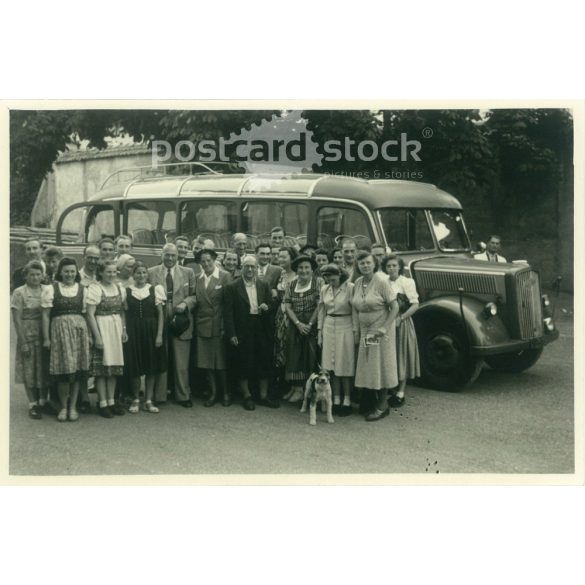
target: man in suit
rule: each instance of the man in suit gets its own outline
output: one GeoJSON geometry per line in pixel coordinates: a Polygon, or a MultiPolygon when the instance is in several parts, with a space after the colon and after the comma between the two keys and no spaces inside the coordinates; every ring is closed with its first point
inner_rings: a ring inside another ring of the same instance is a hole
{"type": "Polygon", "coordinates": [[[195,291],[197,302],[195,317],[196,341],[196,367],[206,372],[209,383],[210,393],[203,406],[210,407],[214,405],[221,390],[223,397],[222,406],[231,406],[231,400],[227,384],[227,365],[223,316],[223,296],[225,287],[232,282],[230,275],[216,265],[217,253],[213,250],[202,249],[195,254],[195,259],[202,269],[200,276],[196,280],[196,287],[195,291]]]}
{"type": "Polygon", "coordinates": [[[186,266],[188,262],[187,255],[190,249],[190,244],[189,239],[185,236],[180,235],[175,238],[174,242],[177,248],[178,253],[178,257],[177,264],[181,266],[186,266]]]}
{"type": "MultiPolygon", "coordinates": [[[[178,254],[177,247],[173,244],[165,244],[162,250],[162,264],[149,268],[149,281],[153,286],[161,285],[166,292],[167,298],[165,309],[166,325],[166,346],[169,356],[169,367],[174,379],[174,390],[175,398],[180,405],[187,408],[191,407],[189,379],[189,360],[191,341],[193,334],[193,320],[190,313],[196,305],[195,288],[195,276],[192,269],[178,265],[178,254]],[[178,336],[168,329],[168,325],[176,313],[183,313],[187,315],[189,322],[188,328],[178,336]]],[[[165,402],[167,398],[167,372],[159,375],[155,389],[155,402],[165,402]]]]}
{"type": "Polygon", "coordinates": [[[270,312],[273,301],[269,285],[266,281],[257,278],[258,261],[254,256],[249,255],[242,257],[242,277],[227,286],[224,292],[224,324],[226,336],[230,343],[235,349],[235,364],[244,401],[243,405],[246,410],[255,410],[255,403],[251,396],[248,382],[250,378],[257,377],[260,391],[260,404],[272,408],[278,408],[280,403],[268,397],[269,378],[271,373],[273,346],[273,329],[271,325],[270,312]]]}
{"type": "Polygon", "coordinates": [[[257,275],[258,278],[265,281],[269,284],[272,296],[276,298],[276,288],[282,272],[282,268],[271,265],[271,246],[267,243],[261,243],[256,248],[256,257],[258,262],[257,275]]]}
{"type": "Polygon", "coordinates": [[[506,258],[499,254],[501,246],[501,240],[500,236],[496,235],[491,235],[487,243],[487,248],[485,252],[475,255],[473,259],[480,260],[498,263],[505,263],[507,262],[506,258]]]}
{"type": "Polygon", "coordinates": [[[24,242],[25,256],[25,260],[24,264],[16,269],[12,275],[11,282],[11,291],[25,284],[25,280],[23,272],[24,265],[30,261],[34,260],[40,262],[43,267],[44,274],[46,271],[46,264],[42,257],[42,253],[43,251],[41,241],[37,238],[29,238],[24,242]]]}

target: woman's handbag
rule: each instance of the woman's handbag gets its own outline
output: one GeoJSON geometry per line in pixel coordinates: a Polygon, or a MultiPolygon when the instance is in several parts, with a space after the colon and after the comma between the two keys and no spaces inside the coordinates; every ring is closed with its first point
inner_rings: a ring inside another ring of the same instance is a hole
{"type": "Polygon", "coordinates": [[[403,293],[397,293],[397,300],[399,307],[399,312],[401,315],[407,311],[410,308],[411,304],[407,296],[403,293]]]}

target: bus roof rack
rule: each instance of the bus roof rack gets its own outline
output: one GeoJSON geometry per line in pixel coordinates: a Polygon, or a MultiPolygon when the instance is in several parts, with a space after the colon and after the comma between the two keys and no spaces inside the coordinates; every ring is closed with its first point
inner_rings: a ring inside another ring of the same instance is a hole
{"type": "Polygon", "coordinates": [[[164,163],[153,166],[145,166],[129,167],[118,169],[107,177],[101,186],[100,191],[109,186],[116,184],[128,182],[143,178],[158,177],[169,175],[183,176],[188,175],[210,174],[241,173],[242,171],[236,163],[228,162],[214,162],[204,163],[196,161],[192,162],[164,163]],[[213,167],[220,167],[219,171],[213,167]]]}

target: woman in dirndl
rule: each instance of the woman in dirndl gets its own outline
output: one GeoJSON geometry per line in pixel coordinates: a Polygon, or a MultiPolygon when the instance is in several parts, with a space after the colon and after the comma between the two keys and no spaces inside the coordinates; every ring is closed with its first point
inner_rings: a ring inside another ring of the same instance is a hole
{"type": "Polygon", "coordinates": [[[314,275],[317,265],[315,260],[308,256],[299,256],[293,262],[291,266],[298,276],[287,287],[283,301],[290,322],[287,331],[285,355],[285,379],[292,384],[292,393],[289,398],[289,402],[300,402],[303,398],[303,387],[306,381],[315,370],[318,362],[317,347],[317,318],[320,290],[323,283],[322,279],[314,275]]]}
{"type": "Polygon", "coordinates": [[[322,347],[322,368],[330,372],[333,397],[333,414],[344,416],[352,415],[351,400],[352,381],[355,374],[355,361],[354,328],[352,314],[352,301],[354,286],[349,280],[348,274],[335,264],[331,263],[321,267],[320,272],[327,283],[321,288],[318,315],[318,345],[322,347]]]}
{"type": "Polygon", "coordinates": [[[43,329],[44,347],[50,349],[49,374],[57,380],[57,388],[60,405],[57,419],[61,422],[78,420],[77,404],[80,382],[87,380],[90,363],[90,337],[85,316],[86,308],[87,290],[80,282],[80,277],[75,260],[65,257],[59,263],[53,285],[44,288],[41,298],[41,304],[43,311],[43,329]]]}
{"type": "Polygon", "coordinates": [[[29,261],[22,270],[22,274],[25,280],[25,284],[15,289],[11,298],[11,307],[13,320],[17,338],[15,362],[15,383],[23,383],[29,405],[29,416],[34,419],[42,419],[41,413],[46,403],[48,387],[48,367],[47,352],[43,349],[41,300],[42,292],[45,287],[42,283],[44,272],[42,264],[37,261],[29,261]]]}
{"type": "Polygon", "coordinates": [[[167,354],[163,347],[164,315],[163,307],[166,300],[166,293],[161,285],[154,286],[148,283],[148,271],[146,265],[140,261],[136,261],[131,276],[132,284],[126,288],[126,315],[127,343],[123,345],[124,351],[125,372],[129,378],[132,391],[132,402],[129,408],[129,413],[139,413],[140,401],[141,376],[145,376],[145,394],[144,411],[151,413],[158,413],[159,409],[153,404],[154,388],[157,375],[167,370],[167,354]]]}
{"type": "Polygon", "coordinates": [[[404,276],[404,261],[399,256],[393,254],[386,258],[382,267],[389,276],[390,282],[396,293],[399,307],[399,314],[396,319],[396,330],[397,362],[399,385],[395,393],[390,394],[389,404],[394,407],[399,407],[403,405],[405,400],[405,388],[408,379],[414,379],[420,377],[420,362],[417,338],[412,316],[419,307],[419,299],[414,279],[404,276]]]}
{"type": "Polygon", "coordinates": [[[371,422],[380,420],[389,414],[388,392],[398,384],[396,349],[395,319],[398,314],[398,305],[396,295],[386,275],[377,271],[377,260],[367,251],[358,252],[356,263],[361,275],[355,282],[352,304],[354,322],[359,329],[355,341],[359,346],[356,369],[355,386],[364,393],[375,398],[373,410],[366,415],[366,421],[371,422]]]}
{"type": "Polygon", "coordinates": [[[125,411],[122,405],[115,402],[116,379],[123,374],[124,361],[123,352],[123,345],[127,340],[124,309],[126,304],[126,290],[116,283],[117,273],[117,263],[112,260],[106,260],[98,267],[98,282],[88,285],[87,306],[88,320],[93,336],[94,341],[91,364],[91,373],[95,378],[95,384],[98,395],[100,417],[111,418],[115,415],[123,415],[125,411]]]}

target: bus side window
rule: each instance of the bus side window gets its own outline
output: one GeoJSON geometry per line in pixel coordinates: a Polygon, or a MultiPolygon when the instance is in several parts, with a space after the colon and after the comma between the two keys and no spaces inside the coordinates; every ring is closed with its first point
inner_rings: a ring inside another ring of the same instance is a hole
{"type": "Polygon", "coordinates": [[[108,206],[94,206],[88,214],[85,232],[87,242],[96,242],[105,237],[113,238],[116,236],[115,221],[116,215],[113,208],[108,206]]]}
{"type": "Polygon", "coordinates": [[[174,202],[168,201],[144,201],[129,203],[126,208],[127,220],[127,231],[133,238],[134,245],[154,245],[159,246],[163,245],[168,241],[172,241],[176,234],[176,212],[174,202]]]}
{"type": "Polygon", "coordinates": [[[336,246],[344,236],[351,236],[356,242],[358,248],[365,246],[371,246],[372,242],[371,237],[371,232],[368,221],[365,215],[361,210],[344,207],[321,207],[318,212],[317,219],[317,245],[326,249],[330,249],[336,246]]]}
{"type": "Polygon", "coordinates": [[[225,249],[231,247],[231,241],[237,227],[237,218],[236,203],[229,201],[203,200],[182,202],[181,209],[181,235],[186,236],[191,241],[198,236],[213,240],[216,248],[225,249]]]}

